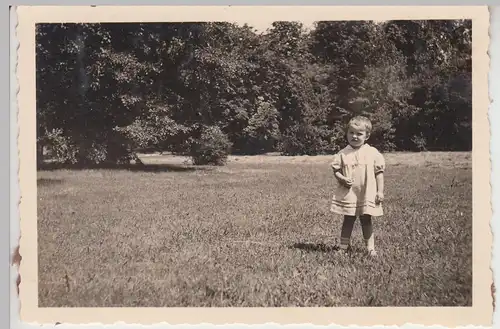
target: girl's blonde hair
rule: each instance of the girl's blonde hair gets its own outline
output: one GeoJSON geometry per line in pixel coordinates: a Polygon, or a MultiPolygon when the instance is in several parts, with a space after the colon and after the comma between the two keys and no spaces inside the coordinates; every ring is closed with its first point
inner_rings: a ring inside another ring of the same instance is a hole
{"type": "Polygon", "coordinates": [[[351,119],[348,124],[347,127],[354,127],[363,129],[366,131],[367,137],[370,136],[372,129],[372,124],[370,120],[367,117],[363,116],[356,116],[351,119]]]}

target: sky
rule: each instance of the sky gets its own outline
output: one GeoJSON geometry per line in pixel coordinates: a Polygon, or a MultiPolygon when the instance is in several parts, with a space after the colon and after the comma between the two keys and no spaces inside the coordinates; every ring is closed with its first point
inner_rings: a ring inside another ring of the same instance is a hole
{"type": "MultiPolygon", "coordinates": [[[[251,21],[245,22],[236,22],[237,25],[242,26],[246,23],[247,24],[252,27],[259,33],[266,32],[266,30],[271,28],[272,26],[273,21],[264,21],[261,20],[253,22],[251,21]]],[[[318,20],[314,20],[310,19],[312,20],[300,20],[300,21],[303,25],[304,29],[309,30],[314,28],[314,23],[318,20]]],[[[385,20],[372,20],[375,22],[380,23],[385,22],[385,20]]]]}

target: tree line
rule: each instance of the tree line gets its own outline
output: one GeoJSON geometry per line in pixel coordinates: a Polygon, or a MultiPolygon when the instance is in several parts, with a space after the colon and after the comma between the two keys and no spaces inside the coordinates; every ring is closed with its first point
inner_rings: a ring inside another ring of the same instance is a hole
{"type": "Polygon", "coordinates": [[[345,146],[344,125],[354,114],[370,116],[375,126],[369,143],[385,151],[472,150],[472,28],[470,20],[381,21],[380,22],[364,21],[321,21],[308,28],[297,22],[274,22],[266,32],[258,32],[250,26],[221,22],[175,23],[37,24],[36,29],[37,150],[40,163],[45,150],[50,150],[52,160],[70,164],[120,163],[135,158],[138,151],[160,150],[191,156],[195,164],[223,163],[227,153],[250,154],[277,152],[286,155],[311,155],[332,153],[345,146]]]}

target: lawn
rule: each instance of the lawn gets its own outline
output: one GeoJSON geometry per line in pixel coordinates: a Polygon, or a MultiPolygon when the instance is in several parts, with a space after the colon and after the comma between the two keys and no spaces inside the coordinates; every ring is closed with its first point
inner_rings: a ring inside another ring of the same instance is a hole
{"type": "Polygon", "coordinates": [[[380,255],[375,260],[365,256],[359,221],[353,233],[354,252],[347,256],[336,255],[332,250],[339,240],[341,217],[328,212],[334,180],[329,167],[330,156],[296,157],[262,156],[232,157],[225,167],[193,167],[173,156],[143,156],[144,162],[151,165],[141,170],[48,170],[38,172],[39,307],[80,307],[149,306],[153,307],[228,306],[470,306],[472,302],[472,176],[470,153],[385,154],[387,165],[384,216],[374,220],[375,242],[380,255]]]}

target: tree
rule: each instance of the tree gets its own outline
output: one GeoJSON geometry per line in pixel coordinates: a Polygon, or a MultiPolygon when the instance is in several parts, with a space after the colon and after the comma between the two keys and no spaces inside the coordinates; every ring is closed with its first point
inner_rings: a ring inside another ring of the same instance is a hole
{"type": "Polygon", "coordinates": [[[472,146],[472,69],[471,58],[472,54],[471,25],[471,20],[444,20],[440,21],[392,21],[387,23],[385,29],[388,37],[403,54],[408,61],[407,70],[414,82],[414,87],[409,102],[410,111],[397,115],[396,130],[396,146],[401,149],[422,150],[426,149],[441,150],[470,150],[472,146]]]}
{"type": "Polygon", "coordinates": [[[221,164],[225,158],[224,152],[250,154],[279,151],[283,154],[330,154],[345,145],[344,126],[353,115],[362,114],[372,118],[374,128],[370,142],[383,150],[469,150],[472,145],[471,21],[461,20],[443,21],[392,21],[380,23],[365,21],[318,22],[309,31],[298,22],[274,22],[267,31],[258,34],[251,26],[221,22],[110,24],[38,24],[36,31],[38,154],[41,161],[44,147],[52,148],[56,160],[67,163],[88,164],[127,162],[143,149],[157,149],[191,156],[195,163],[216,163],[207,154],[220,154],[221,164]]]}

